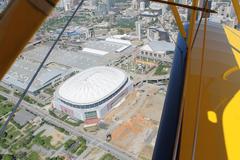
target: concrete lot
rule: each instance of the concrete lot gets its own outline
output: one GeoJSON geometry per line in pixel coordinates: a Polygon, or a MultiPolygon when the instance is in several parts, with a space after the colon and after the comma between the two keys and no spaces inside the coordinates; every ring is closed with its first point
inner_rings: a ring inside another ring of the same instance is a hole
{"type": "MultiPolygon", "coordinates": [[[[112,62],[118,58],[124,55],[130,54],[132,50],[132,48],[127,49],[123,52],[119,53],[115,53],[111,52],[109,54],[102,56],[95,54],[93,54],[79,50],[77,51],[73,51],[66,49],[60,49],[56,47],[47,61],[46,64],[53,62],[67,66],[71,67],[75,67],[81,70],[82,70],[95,66],[104,65],[108,64],[112,62]]],[[[26,59],[39,62],[42,60],[48,51],[50,47],[49,45],[45,44],[41,45],[39,45],[35,47],[24,52],[23,52],[22,56],[26,59]]],[[[92,48],[93,43],[89,43],[89,44],[92,48]]]]}

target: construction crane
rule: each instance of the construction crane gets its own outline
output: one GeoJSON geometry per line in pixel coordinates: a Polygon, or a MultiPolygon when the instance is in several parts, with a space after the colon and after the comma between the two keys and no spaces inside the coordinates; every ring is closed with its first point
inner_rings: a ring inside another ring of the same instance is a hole
{"type": "MultiPolygon", "coordinates": [[[[192,0],[192,5],[190,6],[176,3],[171,0],[166,1],[158,0],[151,0],[151,1],[168,4],[172,11],[179,29],[179,34],[171,74],[161,119],[159,130],[153,155],[153,159],[160,160],[180,159],[183,160],[195,159],[200,160],[223,160],[227,159],[234,160],[240,160],[240,109],[239,105],[240,97],[240,74],[239,70],[240,66],[240,31],[230,27],[208,22],[206,17],[207,13],[216,13],[207,7],[207,0],[205,1],[203,6],[199,6],[199,0],[192,0]],[[192,12],[189,23],[185,25],[183,25],[176,6],[190,9],[192,12]],[[196,21],[197,12],[201,12],[201,19],[196,21]]],[[[1,15],[0,20],[0,78],[3,77],[30,39],[53,9],[59,0],[14,0],[1,15]]],[[[240,21],[240,6],[238,0],[231,0],[239,23],[240,21]]]]}

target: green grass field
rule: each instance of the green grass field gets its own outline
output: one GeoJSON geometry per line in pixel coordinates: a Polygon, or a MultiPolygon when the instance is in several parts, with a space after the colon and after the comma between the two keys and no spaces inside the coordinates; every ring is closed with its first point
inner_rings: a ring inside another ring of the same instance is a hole
{"type": "Polygon", "coordinates": [[[9,102],[4,101],[6,102],[1,102],[0,105],[0,117],[5,115],[9,113],[12,109],[13,104],[12,104],[9,102]]]}

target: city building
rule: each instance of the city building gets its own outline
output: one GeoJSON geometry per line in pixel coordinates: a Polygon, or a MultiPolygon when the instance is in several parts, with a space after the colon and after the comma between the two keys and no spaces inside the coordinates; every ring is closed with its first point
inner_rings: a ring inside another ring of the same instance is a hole
{"type": "Polygon", "coordinates": [[[132,0],[132,9],[137,10],[139,9],[139,0],[132,0]]]}
{"type": "Polygon", "coordinates": [[[150,0],[144,0],[145,4],[145,8],[149,8],[150,4],[150,0]]]}
{"type": "Polygon", "coordinates": [[[230,3],[228,2],[217,2],[215,5],[216,9],[217,7],[217,12],[218,16],[224,17],[225,18],[230,16],[230,3]]]}
{"type": "Polygon", "coordinates": [[[136,27],[136,34],[138,38],[138,40],[141,40],[142,37],[141,32],[141,22],[140,21],[136,21],[135,23],[136,27]]]}
{"type": "Polygon", "coordinates": [[[114,5],[114,0],[104,0],[105,5],[106,4],[108,12],[112,10],[111,9],[114,5]]]}
{"type": "Polygon", "coordinates": [[[19,110],[19,111],[15,113],[13,120],[22,127],[28,123],[29,122],[33,120],[36,116],[30,112],[27,111],[23,109],[19,110]]]}
{"type": "Polygon", "coordinates": [[[174,52],[175,48],[175,45],[172,43],[171,43],[164,41],[152,41],[147,44],[141,47],[138,54],[137,53],[137,58],[140,60],[150,62],[158,62],[165,59],[167,54],[174,52]]]}
{"type": "Polygon", "coordinates": [[[231,13],[229,13],[231,18],[236,18],[236,16],[233,4],[231,3],[229,11],[231,13]]]}
{"type": "Polygon", "coordinates": [[[90,3],[93,8],[95,8],[97,5],[97,0],[91,0],[91,2],[90,3]]]}
{"type": "Polygon", "coordinates": [[[120,53],[124,51],[132,46],[131,42],[127,40],[124,40],[116,38],[111,38],[109,37],[104,40],[94,41],[90,41],[83,46],[83,50],[81,50],[87,53],[90,53],[95,55],[102,56],[112,53],[120,53]]]}
{"type": "Polygon", "coordinates": [[[104,16],[108,14],[107,4],[103,3],[101,3],[99,2],[96,9],[96,15],[99,16],[104,16]]]}
{"type": "MultiPolygon", "coordinates": [[[[19,59],[13,65],[9,71],[4,77],[1,82],[3,82],[9,86],[21,92],[26,88],[30,81],[37,68],[39,65],[39,63],[30,61],[29,60],[19,59]]],[[[55,84],[67,78],[67,77],[70,73],[68,72],[67,68],[56,66],[52,66],[50,67],[44,66],[41,70],[39,74],[30,88],[28,93],[34,95],[38,94],[41,90],[50,85],[55,84]]]]}
{"type": "Polygon", "coordinates": [[[11,0],[0,0],[0,6],[3,5],[5,6],[8,5],[11,0]]]}
{"type": "Polygon", "coordinates": [[[140,11],[144,11],[145,9],[145,3],[146,2],[142,1],[140,3],[140,11]]]}
{"type": "Polygon", "coordinates": [[[83,71],[72,77],[63,83],[57,90],[54,95],[54,99],[52,103],[53,108],[55,108],[71,116],[72,118],[81,120],[86,121],[94,119],[100,119],[115,106],[132,90],[133,86],[132,82],[126,74],[122,71],[112,67],[100,66],[98,67],[94,67],[83,71]]]}
{"type": "Polygon", "coordinates": [[[162,8],[162,12],[165,13],[166,11],[166,6],[161,4],[162,3],[154,2],[151,1],[149,5],[149,8],[153,10],[161,10],[162,8]]]}
{"type": "Polygon", "coordinates": [[[187,0],[176,0],[176,3],[185,4],[187,4],[187,0]]]}
{"type": "Polygon", "coordinates": [[[210,18],[209,16],[209,21],[210,21],[223,24],[233,27],[237,26],[236,25],[235,20],[236,17],[234,15],[234,10],[231,3],[229,2],[212,2],[212,6],[211,8],[217,11],[217,14],[211,14],[210,18]]]}
{"type": "MultiPolygon", "coordinates": [[[[85,28],[87,27],[81,27],[77,26],[75,27],[69,27],[65,32],[63,36],[74,38],[76,38],[76,39],[84,41],[92,37],[93,35],[93,30],[91,29],[85,28]]],[[[57,30],[58,35],[61,31],[60,28],[59,30],[57,30]]]]}
{"type": "Polygon", "coordinates": [[[70,10],[73,6],[73,0],[61,0],[59,5],[60,5],[61,8],[64,8],[65,12],[66,11],[70,10]]]}
{"type": "Polygon", "coordinates": [[[153,26],[154,27],[149,27],[147,31],[147,38],[151,41],[155,41],[153,40],[159,41],[163,41],[161,40],[165,41],[170,42],[169,33],[167,32],[162,28],[153,26]]]}

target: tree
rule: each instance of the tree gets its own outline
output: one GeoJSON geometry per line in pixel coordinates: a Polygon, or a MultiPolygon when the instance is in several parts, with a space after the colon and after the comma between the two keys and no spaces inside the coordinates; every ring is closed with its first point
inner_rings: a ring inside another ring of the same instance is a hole
{"type": "Polygon", "coordinates": [[[58,157],[53,157],[51,158],[49,157],[45,160],[64,160],[64,157],[56,156],[58,157]]]}
{"type": "Polygon", "coordinates": [[[66,149],[70,148],[75,142],[74,140],[70,139],[66,142],[65,141],[64,148],[66,149]]]}
{"type": "Polygon", "coordinates": [[[3,156],[3,160],[13,160],[14,158],[14,156],[12,155],[7,154],[3,156]]]}
{"type": "Polygon", "coordinates": [[[124,35],[124,30],[120,28],[119,30],[118,28],[118,33],[122,35],[123,33],[124,35]]]}
{"type": "Polygon", "coordinates": [[[118,159],[109,153],[107,153],[101,157],[100,160],[116,160],[118,159]]]}
{"type": "Polygon", "coordinates": [[[16,155],[16,158],[21,160],[25,160],[27,156],[27,153],[25,152],[20,152],[22,151],[18,152],[16,155]]]}
{"type": "Polygon", "coordinates": [[[37,152],[31,152],[28,157],[27,160],[39,160],[40,157],[39,156],[37,152]]]}

